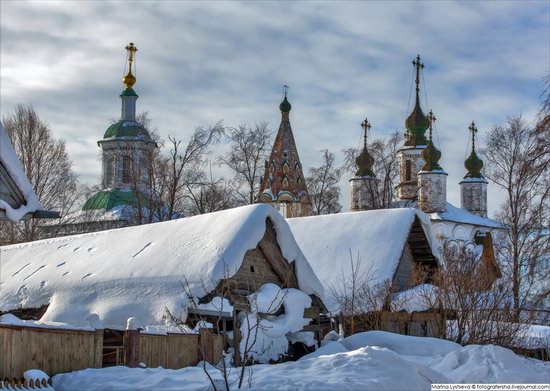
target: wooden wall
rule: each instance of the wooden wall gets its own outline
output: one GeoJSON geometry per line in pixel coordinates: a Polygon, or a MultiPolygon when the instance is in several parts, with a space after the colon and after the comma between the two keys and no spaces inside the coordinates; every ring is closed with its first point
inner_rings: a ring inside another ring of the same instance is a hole
{"type": "MultiPolygon", "coordinates": [[[[174,334],[162,335],[140,334],[140,361],[152,368],[160,366],[165,368],[176,369],[196,365],[199,360],[199,335],[195,334],[174,334]]],[[[213,353],[212,363],[217,364],[223,356],[224,342],[222,335],[212,335],[213,353]]]]}
{"type": "Polygon", "coordinates": [[[2,325],[0,329],[0,378],[20,378],[26,370],[35,368],[40,369],[52,376],[58,373],[73,371],[86,368],[100,368],[102,359],[103,332],[45,329],[39,328],[2,325]]]}

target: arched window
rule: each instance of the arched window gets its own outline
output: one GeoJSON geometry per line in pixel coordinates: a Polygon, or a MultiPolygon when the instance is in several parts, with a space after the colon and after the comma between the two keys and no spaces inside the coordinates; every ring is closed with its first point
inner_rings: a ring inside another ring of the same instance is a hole
{"type": "Polygon", "coordinates": [[[282,187],[283,189],[287,189],[289,185],[289,184],[288,180],[286,176],[284,176],[282,182],[282,187]]]}
{"type": "Polygon", "coordinates": [[[286,160],[283,164],[283,172],[286,174],[290,173],[289,172],[289,166],[287,161],[286,160]]]}
{"type": "Polygon", "coordinates": [[[131,175],[131,161],[129,156],[123,156],[122,163],[122,182],[125,183],[130,183],[131,175]]]}
{"type": "Polygon", "coordinates": [[[411,160],[406,160],[405,163],[405,181],[410,181],[412,178],[412,164],[411,160]]]}

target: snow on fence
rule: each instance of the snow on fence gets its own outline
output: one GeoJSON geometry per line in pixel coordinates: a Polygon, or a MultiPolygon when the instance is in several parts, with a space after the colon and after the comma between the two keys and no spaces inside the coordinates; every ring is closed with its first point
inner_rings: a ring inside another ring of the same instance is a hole
{"type": "Polygon", "coordinates": [[[160,335],[140,333],[136,330],[126,331],[124,344],[121,340],[120,346],[110,346],[111,342],[104,340],[104,330],[85,330],[59,329],[1,324],[0,329],[0,379],[21,379],[25,371],[32,368],[39,368],[51,376],[56,374],[88,368],[99,368],[103,366],[106,353],[116,348],[120,358],[113,364],[118,365],[137,366],[141,361],[151,368],[161,366],[165,368],[176,369],[194,365],[203,359],[216,364],[221,360],[225,343],[223,335],[213,335],[209,329],[201,329],[200,334],[166,334],[160,335]],[[127,337],[136,332],[135,339],[127,337]]]}
{"type": "Polygon", "coordinates": [[[0,361],[0,379],[11,378],[22,378],[25,371],[32,368],[39,368],[50,375],[62,372],[72,371],[87,368],[100,368],[102,361],[103,331],[91,331],[43,328],[11,325],[0,325],[0,351],[3,357],[0,361]]]}
{"type": "Polygon", "coordinates": [[[0,391],[6,390],[11,391],[44,390],[53,390],[52,383],[52,379],[32,379],[28,380],[23,378],[15,378],[11,379],[0,380],[0,391]]]}

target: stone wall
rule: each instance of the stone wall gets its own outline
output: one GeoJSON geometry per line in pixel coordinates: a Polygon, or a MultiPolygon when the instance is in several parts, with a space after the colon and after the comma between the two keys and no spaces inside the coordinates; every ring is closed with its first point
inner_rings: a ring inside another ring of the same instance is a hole
{"type": "Polygon", "coordinates": [[[427,213],[436,212],[442,212],[446,210],[446,181],[447,173],[440,171],[421,171],[418,175],[418,184],[419,188],[418,205],[421,210],[427,213]]]}
{"type": "Polygon", "coordinates": [[[350,179],[351,191],[351,197],[350,210],[354,211],[371,210],[379,208],[378,202],[379,180],[373,177],[355,177],[350,179]]]}
{"type": "Polygon", "coordinates": [[[482,177],[478,181],[470,180],[460,182],[461,194],[461,208],[483,217],[487,217],[487,183],[482,177]]]}
{"type": "Polygon", "coordinates": [[[422,151],[425,149],[424,145],[412,148],[403,148],[398,151],[398,156],[400,175],[400,182],[397,188],[397,194],[399,199],[415,199],[418,195],[418,173],[422,168],[424,166],[425,162],[421,155],[422,151]]]}

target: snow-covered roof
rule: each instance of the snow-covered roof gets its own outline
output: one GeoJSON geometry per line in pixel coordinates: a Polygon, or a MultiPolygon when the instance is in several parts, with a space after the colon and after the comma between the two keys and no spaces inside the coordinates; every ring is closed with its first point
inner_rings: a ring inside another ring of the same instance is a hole
{"type": "MultiPolygon", "coordinates": [[[[43,209],[24,171],[2,123],[0,121],[0,162],[24,199],[19,201],[20,205],[10,205],[7,199],[0,198],[0,210],[5,211],[6,216],[11,220],[15,221],[19,220],[28,213],[36,212],[43,209]]],[[[6,188],[10,185],[6,183],[6,188]]]]}
{"type": "Polygon", "coordinates": [[[282,254],[288,262],[294,262],[299,286],[305,293],[323,297],[323,288],[297,244],[284,218],[271,206],[259,204],[172,221],[51,239],[0,247],[0,312],[22,307],[35,308],[49,303],[49,307],[41,320],[62,322],[74,325],[85,325],[90,322],[90,314],[97,314],[104,328],[124,328],[128,317],[137,317],[142,325],[162,325],[166,307],[174,314],[180,314],[188,301],[181,285],[185,278],[192,294],[200,298],[212,290],[220,280],[234,275],[241,265],[246,251],[255,248],[265,234],[267,217],[273,222],[282,254]]]}
{"type": "Polygon", "coordinates": [[[446,212],[441,212],[431,213],[430,216],[431,220],[436,221],[438,220],[443,221],[449,221],[487,227],[490,228],[503,228],[503,225],[497,221],[477,215],[466,210],[455,206],[448,202],[446,204],[447,209],[446,212]]]}
{"type": "Polygon", "coordinates": [[[287,220],[300,247],[319,278],[325,287],[325,302],[330,310],[335,310],[337,306],[330,294],[330,288],[340,283],[343,278],[349,280],[352,275],[350,259],[350,254],[355,262],[359,256],[361,265],[359,273],[368,275],[370,284],[374,285],[392,279],[396,270],[414,220],[418,217],[435,256],[438,256],[437,244],[431,230],[431,224],[427,215],[421,211],[411,208],[399,208],[345,213],[289,219],[287,220]]]}

